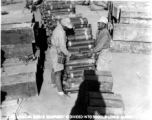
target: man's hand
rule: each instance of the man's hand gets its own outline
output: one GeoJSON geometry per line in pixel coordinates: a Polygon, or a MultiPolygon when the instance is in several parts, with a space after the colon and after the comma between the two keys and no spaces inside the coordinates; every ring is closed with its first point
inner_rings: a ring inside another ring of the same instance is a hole
{"type": "Polygon", "coordinates": [[[75,59],[76,56],[73,54],[71,54],[70,58],[71,60],[75,59]]]}

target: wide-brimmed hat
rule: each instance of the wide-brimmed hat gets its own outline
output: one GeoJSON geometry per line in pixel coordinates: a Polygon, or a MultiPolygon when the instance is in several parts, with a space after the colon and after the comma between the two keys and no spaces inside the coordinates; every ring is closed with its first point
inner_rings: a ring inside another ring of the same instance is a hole
{"type": "Polygon", "coordinates": [[[61,21],[61,25],[62,25],[70,29],[72,28],[72,26],[70,18],[66,17],[67,18],[62,18],[61,21]]]}

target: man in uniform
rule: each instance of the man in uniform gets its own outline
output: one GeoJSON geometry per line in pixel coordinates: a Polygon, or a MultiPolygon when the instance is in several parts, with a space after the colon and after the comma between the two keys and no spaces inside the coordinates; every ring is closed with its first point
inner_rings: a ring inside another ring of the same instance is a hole
{"type": "Polygon", "coordinates": [[[54,30],[52,34],[51,43],[52,44],[51,47],[50,52],[52,63],[53,70],[55,73],[55,83],[57,87],[58,91],[59,96],[60,95],[64,95],[64,93],[62,89],[61,78],[61,72],[64,68],[64,65],[59,63],[58,62],[58,52],[62,52],[65,55],[69,57],[73,57],[74,55],[69,52],[66,47],[66,35],[65,31],[72,28],[72,26],[71,22],[69,18],[62,18],[58,23],[56,28],[54,30]]]}
{"type": "Polygon", "coordinates": [[[109,71],[109,64],[112,58],[112,57],[109,50],[110,47],[111,37],[108,30],[107,29],[108,19],[105,17],[101,17],[98,22],[98,30],[96,36],[95,47],[92,49],[91,54],[95,53],[98,54],[99,54],[96,64],[96,69],[99,71],[109,71]]]}

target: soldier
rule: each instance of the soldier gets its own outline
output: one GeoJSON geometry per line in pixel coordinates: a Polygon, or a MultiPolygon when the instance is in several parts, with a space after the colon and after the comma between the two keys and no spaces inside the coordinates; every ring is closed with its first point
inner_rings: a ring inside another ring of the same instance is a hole
{"type": "Polygon", "coordinates": [[[96,64],[96,69],[99,71],[109,71],[109,64],[112,58],[112,57],[109,50],[110,46],[111,39],[111,35],[110,35],[108,30],[107,29],[108,19],[105,17],[101,17],[98,22],[98,30],[96,35],[95,48],[92,49],[91,54],[95,53],[98,54],[99,54],[96,64]]]}
{"type": "Polygon", "coordinates": [[[63,62],[59,63],[59,52],[60,54],[62,53],[67,56],[71,58],[75,56],[69,52],[66,47],[66,35],[65,31],[72,28],[72,26],[71,22],[69,18],[62,18],[58,23],[57,27],[54,29],[51,40],[51,47],[50,52],[52,63],[53,70],[55,73],[55,83],[57,87],[59,95],[64,95],[64,93],[62,89],[61,80],[61,72],[64,68],[63,62]]]}

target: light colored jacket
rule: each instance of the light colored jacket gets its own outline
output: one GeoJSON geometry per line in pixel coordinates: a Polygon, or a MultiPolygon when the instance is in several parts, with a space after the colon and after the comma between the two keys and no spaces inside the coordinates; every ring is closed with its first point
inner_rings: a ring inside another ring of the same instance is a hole
{"type": "Polygon", "coordinates": [[[111,54],[109,50],[110,47],[111,37],[108,30],[106,28],[102,30],[99,30],[97,33],[95,44],[95,49],[94,47],[93,52],[98,53],[99,53],[99,55],[98,59],[96,63],[96,69],[99,71],[109,71],[109,64],[112,58],[111,54]]]}
{"type": "Polygon", "coordinates": [[[67,40],[65,32],[62,27],[61,24],[58,24],[56,28],[54,29],[51,40],[52,45],[50,51],[52,63],[52,66],[55,72],[63,70],[64,68],[63,64],[60,64],[57,62],[58,58],[57,47],[58,49],[59,50],[67,56],[70,57],[71,55],[71,53],[67,50],[66,46],[66,42],[67,40]]]}

